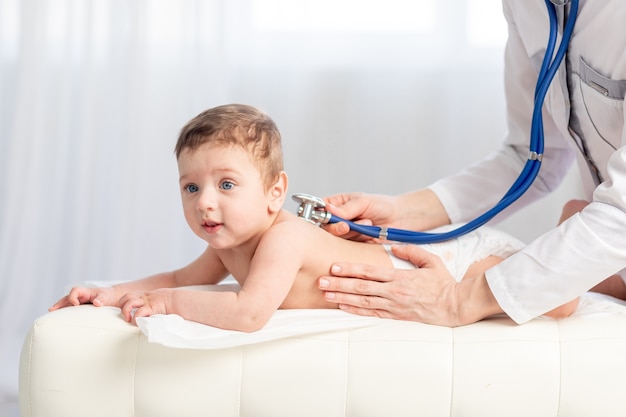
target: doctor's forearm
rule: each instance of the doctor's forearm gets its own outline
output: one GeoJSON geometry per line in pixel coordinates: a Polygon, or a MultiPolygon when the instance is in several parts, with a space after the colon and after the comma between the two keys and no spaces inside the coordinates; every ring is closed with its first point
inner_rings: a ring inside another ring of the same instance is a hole
{"type": "Polygon", "coordinates": [[[450,224],[450,220],[444,207],[435,193],[429,189],[423,189],[412,192],[403,194],[396,197],[397,198],[395,219],[402,223],[402,227],[411,230],[427,230],[450,224]]]}

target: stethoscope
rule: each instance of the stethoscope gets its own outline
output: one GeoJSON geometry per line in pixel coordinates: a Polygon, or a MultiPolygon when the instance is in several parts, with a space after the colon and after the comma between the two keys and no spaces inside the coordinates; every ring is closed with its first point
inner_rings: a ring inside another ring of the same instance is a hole
{"type": "Polygon", "coordinates": [[[440,233],[420,232],[375,226],[361,225],[334,215],[325,210],[325,202],[320,198],[306,194],[296,194],[291,197],[299,203],[298,216],[317,225],[330,223],[343,222],[347,223],[351,230],[374,238],[409,243],[432,243],[450,240],[470,232],[483,225],[518,199],[527,191],[537,176],[541,165],[544,147],[544,135],[542,115],[542,107],[549,87],[566,53],[572,34],[578,11],[579,0],[571,0],[571,9],[565,24],[561,41],[555,55],[558,26],[556,6],[565,6],[570,0],[545,0],[549,17],[550,27],[548,43],[538,78],[534,96],[534,107],[532,116],[529,151],[528,159],[520,175],[504,196],[494,207],[475,219],[453,230],[440,233]]]}

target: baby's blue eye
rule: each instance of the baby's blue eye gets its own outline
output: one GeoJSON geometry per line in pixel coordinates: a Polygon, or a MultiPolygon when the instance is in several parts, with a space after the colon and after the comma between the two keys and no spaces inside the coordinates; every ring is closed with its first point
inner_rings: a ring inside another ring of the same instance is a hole
{"type": "Polygon", "coordinates": [[[220,188],[224,190],[229,190],[233,189],[235,185],[233,182],[229,181],[225,180],[227,181],[223,181],[220,185],[220,188]]]}
{"type": "Polygon", "coordinates": [[[185,190],[190,193],[195,193],[199,191],[199,187],[197,185],[193,184],[190,184],[185,187],[185,190]]]}

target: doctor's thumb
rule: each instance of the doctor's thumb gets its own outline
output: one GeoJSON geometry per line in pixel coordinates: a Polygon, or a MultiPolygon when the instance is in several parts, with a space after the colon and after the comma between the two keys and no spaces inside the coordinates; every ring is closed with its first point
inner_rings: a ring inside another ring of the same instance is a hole
{"type": "Polygon", "coordinates": [[[410,244],[391,245],[392,253],[399,258],[406,260],[412,263],[418,268],[429,267],[433,266],[439,259],[437,256],[429,252],[417,245],[410,244]]]}
{"type": "Polygon", "coordinates": [[[350,228],[347,223],[343,222],[339,222],[335,223],[323,225],[323,228],[328,232],[336,236],[342,237],[349,233],[350,232],[350,228]]]}

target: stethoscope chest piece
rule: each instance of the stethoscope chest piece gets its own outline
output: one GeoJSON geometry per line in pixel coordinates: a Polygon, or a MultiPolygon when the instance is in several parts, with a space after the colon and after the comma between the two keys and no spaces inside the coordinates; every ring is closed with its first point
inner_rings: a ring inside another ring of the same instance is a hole
{"type": "Polygon", "coordinates": [[[322,223],[328,223],[330,219],[331,214],[325,210],[326,203],[321,198],[307,194],[301,193],[292,195],[292,199],[299,204],[298,211],[298,216],[309,222],[318,225],[322,223]]]}

